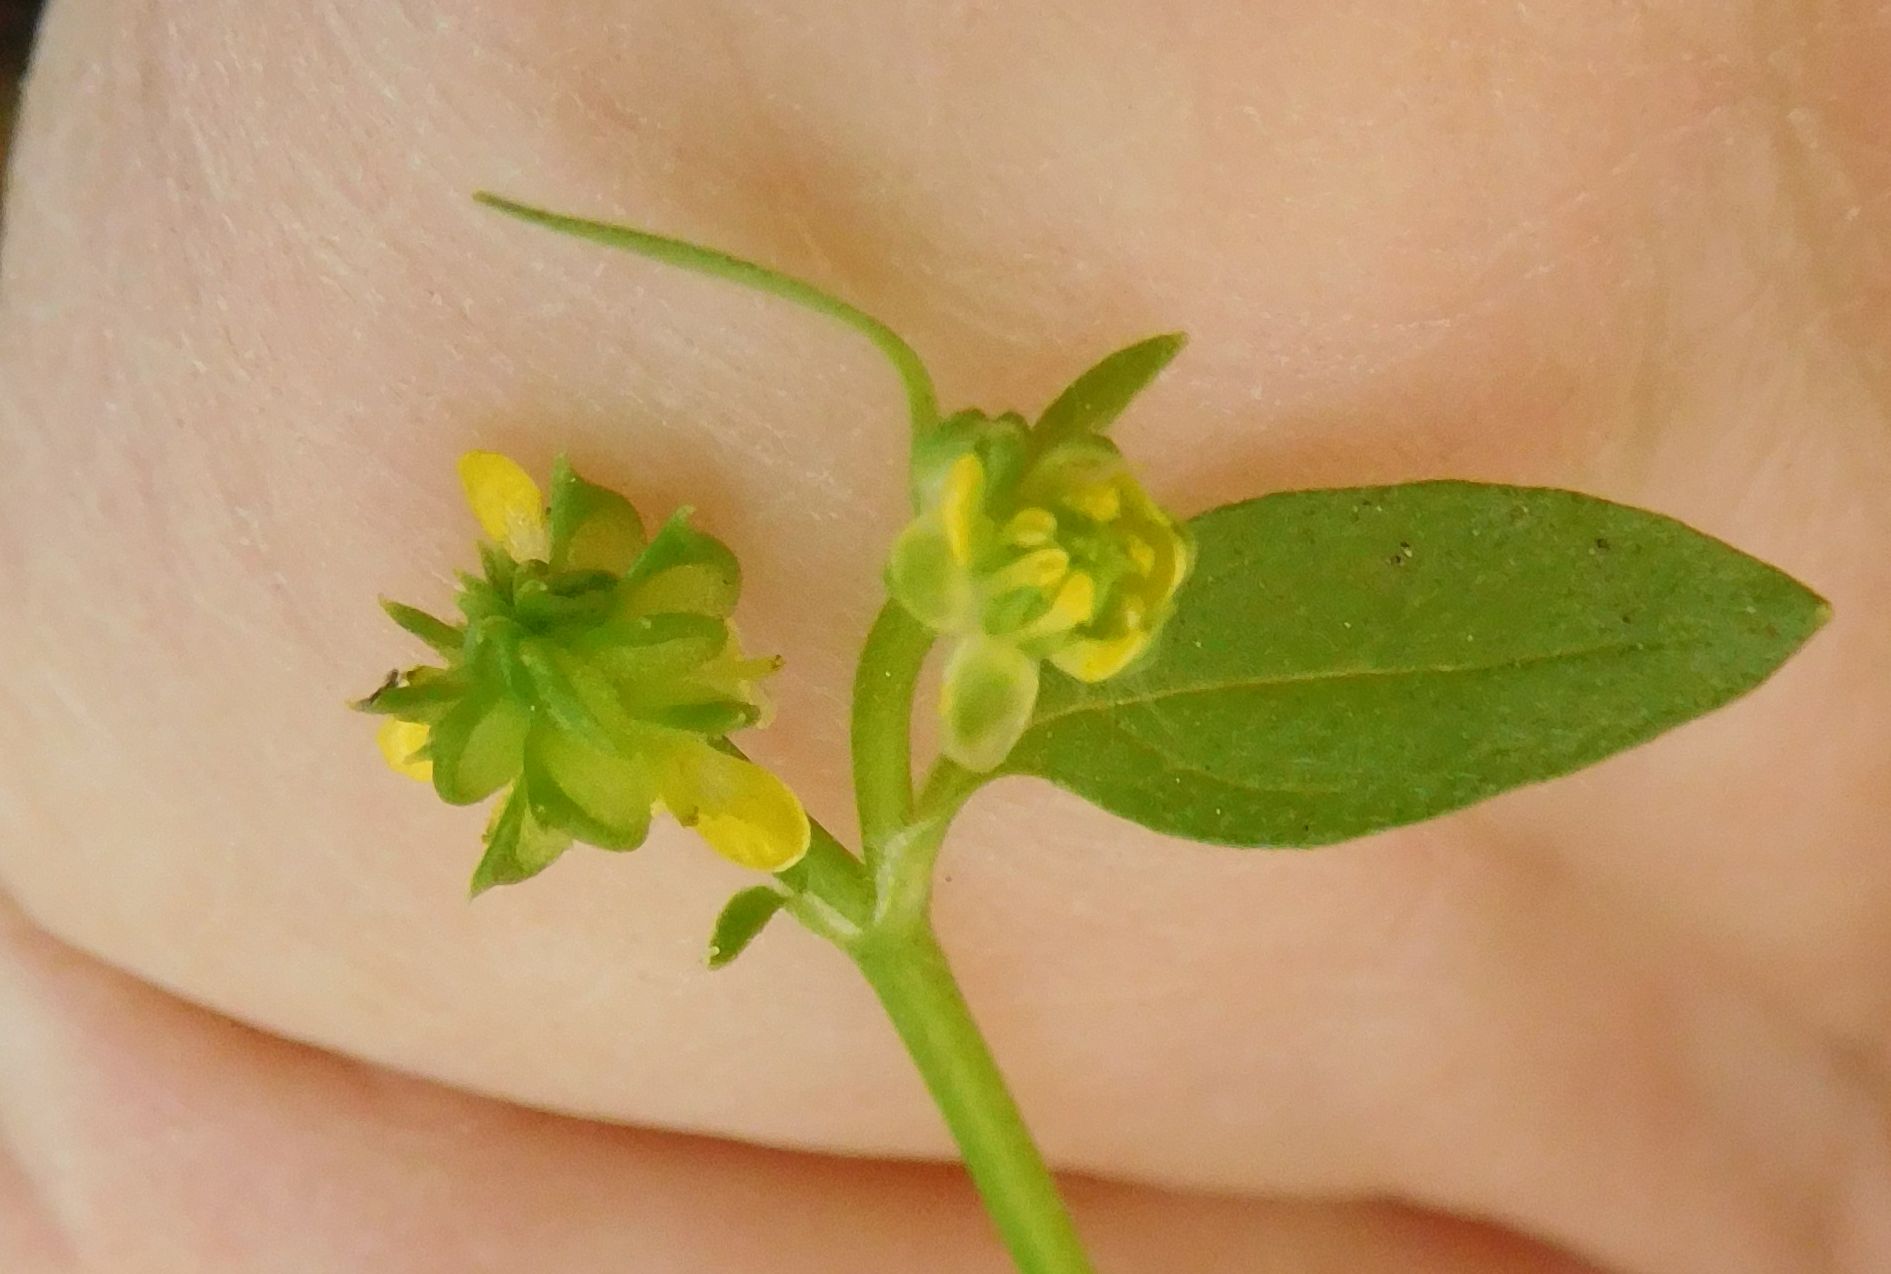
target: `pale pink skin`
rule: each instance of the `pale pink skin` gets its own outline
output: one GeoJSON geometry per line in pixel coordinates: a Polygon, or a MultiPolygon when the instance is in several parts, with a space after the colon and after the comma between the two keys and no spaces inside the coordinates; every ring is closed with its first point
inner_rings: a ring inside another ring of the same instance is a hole
{"type": "Polygon", "coordinates": [[[382,769],[368,723],[340,706],[416,653],[373,607],[376,592],[438,607],[472,543],[451,460],[478,445],[542,466],[560,446],[657,516],[686,501],[745,558],[750,644],[786,653],[778,724],[751,745],[837,827],[849,824],[842,708],[852,650],[877,599],[877,552],[900,525],[901,408],[894,380],[862,343],[812,315],[505,221],[465,199],[475,187],[697,237],[811,277],[894,323],[932,362],[947,403],[1035,409],[1090,359],[1144,334],[1184,328],[1194,343],[1119,432],[1151,488],[1181,512],[1270,488],[1450,476],[1570,486],[1669,512],[1789,569],[1832,599],[1837,620],[1773,682],[1732,708],[1595,769],[1428,825],[1309,855],[1213,851],[1155,837],[1023,781],[982,796],[946,853],[938,909],[944,940],[1054,1162],[1123,1185],[1074,1184],[1079,1220],[1107,1270],[1606,1270],[1651,1274],[1866,1274],[1891,1268],[1891,500],[1891,19],[1879,3],[1488,3],[931,5],[835,0],[766,5],[127,3],[54,4],[16,155],[0,295],[0,875],[11,895],[0,980],[0,1269],[38,1271],[1000,1271],[1003,1259],[953,1171],[826,1156],[945,1157],[941,1125],[865,988],[836,952],[785,924],[713,977],[698,962],[713,912],[746,878],[670,827],[630,858],[581,851],[532,884],[465,902],[480,821],[382,769]]]}

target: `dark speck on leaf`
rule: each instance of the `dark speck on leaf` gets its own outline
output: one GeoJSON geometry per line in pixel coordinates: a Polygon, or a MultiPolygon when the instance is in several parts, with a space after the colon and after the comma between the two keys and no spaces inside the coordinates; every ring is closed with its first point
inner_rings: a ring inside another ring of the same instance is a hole
{"type": "Polygon", "coordinates": [[[1594,548],[1600,552],[1608,552],[1611,548],[1611,543],[1604,537],[1597,537],[1594,541],[1594,548]]]}

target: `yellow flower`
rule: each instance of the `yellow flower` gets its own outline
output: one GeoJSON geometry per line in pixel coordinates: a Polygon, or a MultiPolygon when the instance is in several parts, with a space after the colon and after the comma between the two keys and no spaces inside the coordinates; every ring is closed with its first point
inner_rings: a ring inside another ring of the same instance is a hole
{"type": "Polygon", "coordinates": [[[744,656],[727,620],[739,593],[740,571],[725,545],[691,528],[680,513],[647,540],[640,518],[623,497],[581,479],[561,458],[554,471],[549,504],[523,468],[496,452],[470,452],[458,464],[468,501],[490,541],[483,576],[464,576],[457,601],[465,622],[455,624],[388,602],[390,616],[441,654],[445,666],[411,668],[357,706],[388,716],[376,739],[390,768],[427,782],[449,803],[470,804],[500,793],[474,889],[535,875],[575,840],[618,851],[642,843],[653,813],[666,812],[697,831],[716,852],[746,867],[776,872],[794,864],[808,849],[811,827],[798,800],[774,775],[741,757],[723,741],[729,733],[759,723],[766,709],[758,684],[779,662],[744,656]]]}
{"type": "Polygon", "coordinates": [[[965,412],[945,423],[915,459],[917,516],[895,543],[889,566],[889,590],[914,616],[953,641],[946,660],[941,697],[942,750],[966,768],[983,771],[999,766],[1029,724],[1045,660],[1069,677],[1092,683],[1119,675],[1151,646],[1187,573],[1192,553],[1185,530],[1149,497],[1109,440],[1084,432],[1047,444],[1014,415],[992,418],[965,412]]]}

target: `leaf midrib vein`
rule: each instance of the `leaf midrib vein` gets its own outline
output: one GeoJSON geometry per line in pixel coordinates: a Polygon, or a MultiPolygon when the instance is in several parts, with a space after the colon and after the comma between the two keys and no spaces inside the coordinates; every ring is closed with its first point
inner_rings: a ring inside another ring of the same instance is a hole
{"type": "Polygon", "coordinates": [[[1032,723],[1032,730],[1072,716],[1154,704],[1177,698],[1235,690],[1259,689],[1283,685],[1385,679],[1431,675],[1451,676],[1514,670],[1565,660],[1574,660],[1619,653],[1645,653],[1676,648],[1687,643],[1673,642],[1615,642],[1567,649],[1488,663],[1407,667],[1340,669],[1236,678],[1171,687],[1131,697],[1079,702],[1068,707],[1038,716],[1032,723]]]}
{"type": "Polygon", "coordinates": [[[1104,717],[1102,724],[1125,741],[1155,757],[1160,768],[1164,771],[1191,776],[1234,791],[1257,795],[1281,794],[1302,795],[1331,795],[1347,790],[1339,785],[1298,785],[1281,783],[1264,785],[1245,782],[1237,778],[1218,774],[1193,764],[1126,729],[1121,722],[1104,717]]]}

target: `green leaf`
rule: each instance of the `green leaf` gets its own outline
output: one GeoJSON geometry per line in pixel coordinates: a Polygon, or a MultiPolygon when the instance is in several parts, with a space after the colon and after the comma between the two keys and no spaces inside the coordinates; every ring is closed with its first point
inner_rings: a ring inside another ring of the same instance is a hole
{"type": "Polygon", "coordinates": [[[706,963],[711,970],[724,967],[740,955],[788,900],[786,895],[769,886],[756,886],[735,894],[724,907],[716,922],[706,954],[706,963]]]}
{"type": "Polygon", "coordinates": [[[474,194],[475,201],[519,220],[712,277],[728,280],[789,301],[846,324],[871,342],[896,370],[905,387],[913,430],[920,434],[937,422],[936,394],[928,371],[912,348],[888,326],[854,306],[794,277],[710,248],[624,226],[569,216],[526,205],[484,191],[474,194]]]}
{"type": "Polygon", "coordinates": [[[558,571],[602,571],[618,576],[628,569],[645,543],[644,527],[633,505],[620,494],[581,479],[562,454],[554,461],[549,507],[551,568],[558,571]]]}
{"type": "Polygon", "coordinates": [[[1403,486],[1281,493],[1215,510],[1191,523],[1201,557],[1154,655],[1121,677],[1090,687],[1047,673],[1037,715],[1005,768],[1044,777],[1125,817],[1166,833],[1233,845],[1315,846],[1426,819],[1513,788],[1576,770],[1714,709],[1760,684],[1829,617],[1822,599],[1780,571],[1667,517],[1564,491],[1433,481],[1403,486]]]}
{"type": "Polygon", "coordinates": [[[485,852],[472,877],[470,891],[474,898],[495,885],[516,883],[537,874],[558,857],[571,843],[570,836],[543,826],[534,818],[525,785],[521,783],[514,788],[484,833],[485,852]]]}
{"type": "Polygon", "coordinates": [[[1031,438],[1038,452],[1083,433],[1099,433],[1108,429],[1133,400],[1181,350],[1187,339],[1184,333],[1172,333],[1149,338],[1111,354],[1076,379],[1042,414],[1031,438]]]}
{"type": "Polygon", "coordinates": [[[416,608],[392,600],[382,599],[381,604],[386,613],[402,628],[442,655],[451,658],[459,656],[464,640],[463,628],[448,623],[416,608]]]}

